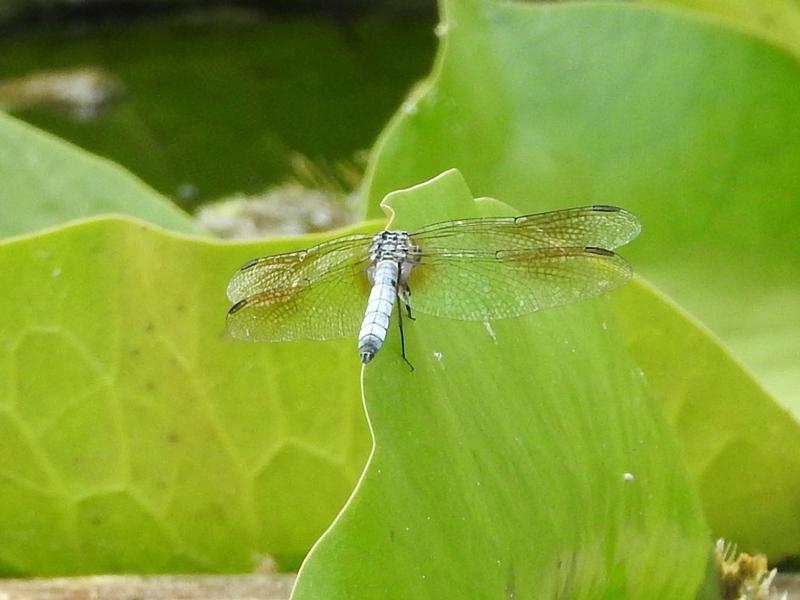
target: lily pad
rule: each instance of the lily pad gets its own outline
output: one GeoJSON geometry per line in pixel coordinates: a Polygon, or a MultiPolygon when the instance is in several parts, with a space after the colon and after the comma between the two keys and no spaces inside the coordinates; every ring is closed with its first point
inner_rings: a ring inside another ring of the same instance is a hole
{"type": "MultiPolygon", "coordinates": [[[[406,328],[406,343],[415,371],[401,360],[397,331],[391,332],[386,348],[363,372],[363,392],[374,440],[368,467],[344,511],[314,549],[302,567],[292,598],[421,598],[556,597],[685,598],[694,596],[703,579],[708,548],[707,530],[675,442],[638,369],[627,356],[606,300],[600,299],[487,325],[438,319],[419,314],[406,328]]],[[[509,213],[497,203],[475,204],[459,173],[451,171],[428,183],[389,196],[385,203],[398,214],[391,227],[406,229],[450,218],[509,213]]]]}
{"type": "Polygon", "coordinates": [[[129,173],[109,162],[89,154],[69,144],[0,112],[0,225],[0,238],[34,231],[62,224],[67,221],[102,214],[116,213],[132,215],[180,232],[198,234],[201,230],[190,217],[129,173]]]}
{"type": "Polygon", "coordinates": [[[636,311],[617,313],[628,332],[646,332],[663,325],[672,334],[645,345],[649,356],[635,356],[643,366],[658,398],[673,398],[676,385],[692,390],[681,420],[673,423],[685,448],[707,448],[710,457],[687,451],[692,473],[709,475],[698,482],[706,507],[726,508],[709,517],[715,532],[775,558],[800,552],[799,537],[772,514],[800,523],[797,456],[800,377],[800,256],[795,233],[800,227],[800,169],[800,64],[792,53],[759,37],[688,10],[628,3],[519,3],[488,0],[445,0],[442,4],[441,47],[432,76],[413,93],[378,142],[368,178],[369,214],[378,215],[378,201],[390,190],[414,184],[452,167],[460,168],[473,192],[503,199],[525,213],[592,203],[623,205],[642,219],[644,235],[626,253],[637,271],[651,279],[707,325],[726,346],[681,314],[661,322],[652,315],[673,313],[651,294],[636,311]],[[715,437],[725,432],[724,440],[748,439],[749,478],[739,478],[738,446],[716,447],[715,437]],[[686,359],[676,354],[686,349],[715,356],[702,372],[685,373],[686,359]],[[704,420],[708,413],[688,409],[699,404],[731,419],[721,423],[704,420]],[[725,394],[734,381],[747,382],[733,395],[725,394]],[[795,417],[773,405],[776,400],[791,409],[795,417]],[[718,460],[713,477],[708,469],[711,456],[718,460]],[[736,412],[753,416],[744,422],[732,417],[736,412]],[[742,506],[742,498],[761,500],[742,506]],[[777,429],[781,438],[766,442],[777,429]]]}
{"type": "Polygon", "coordinates": [[[257,244],[226,244],[179,236],[128,217],[94,219],[0,244],[0,384],[0,575],[45,575],[126,572],[250,572],[263,555],[271,555],[282,569],[295,568],[347,498],[363,466],[368,442],[358,398],[358,361],[354,341],[260,345],[238,343],[225,338],[226,286],[230,274],[244,261],[257,255],[290,250],[320,240],[313,237],[257,244]]]}
{"type": "Polygon", "coordinates": [[[800,426],[730,353],[713,333],[660,292],[639,280],[614,294],[612,303],[622,328],[626,347],[645,373],[654,396],[660,401],[681,441],[686,459],[700,494],[707,520],[713,531],[720,532],[743,548],[754,549],[774,557],[792,555],[798,551],[797,541],[800,537],[800,520],[798,516],[798,491],[800,487],[800,454],[791,451],[793,440],[800,440],[800,426]]]}

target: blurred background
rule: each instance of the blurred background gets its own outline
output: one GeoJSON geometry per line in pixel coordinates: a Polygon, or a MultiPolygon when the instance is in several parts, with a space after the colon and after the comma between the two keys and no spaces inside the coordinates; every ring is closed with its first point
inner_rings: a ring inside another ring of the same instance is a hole
{"type": "Polygon", "coordinates": [[[0,0],[0,108],[83,148],[121,164],[188,211],[198,213],[205,226],[223,237],[251,237],[264,233],[293,233],[337,227],[354,219],[349,194],[360,182],[369,148],[412,84],[429,72],[435,49],[436,4],[431,0],[391,1],[344,0],[337,2],[137,2],[0,0]]]}

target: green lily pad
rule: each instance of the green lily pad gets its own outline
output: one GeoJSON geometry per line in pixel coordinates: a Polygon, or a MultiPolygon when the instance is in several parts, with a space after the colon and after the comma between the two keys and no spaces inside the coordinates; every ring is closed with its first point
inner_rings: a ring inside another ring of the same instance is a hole
{"type": "Polygon", "coordinates": [[[797,506],[800,487],[800,454],[791,451],[791,441],[800,439],[800,426],[758,383],[709,330],[661,293],[639,280],[614,294],[612,303],[622,328],[626,347],[645,373],[654,395],[661,403],[683,446],[683,451],[700,494],[707,520],[713,531],[720,532],[743,548],[754,549],[774,557],[786,556],[797,552],[800,529],[797,506]]]}
{"type": "MultiPolygon", "coordinates": [[[[698,483],[707,507],[728,503],[725,510],[708,517],[716,533],[776,557],[800,552],[799,537],[771,515],[780,513],[792,522],[800,522],[797,450],[800,445],[795,418],[774,406],[775,399],[800,415],[800,284],[800,257],[795,232],[800,229],[800,169],[800,64],[792,53],[755,36],[690,11],[625,3],[518,3],[487,0],[446,0],[442,6],[441,46],[434,71],[405,104],[378,142],[368,179],[369,214],[378,215],[378,201],[391,190],[415,184],[451,167],[460,169],[474,193],[501,198],[526,213],[592,203],[618,204],[640,217],[644,234],[626,253],[637,271],[651,279],[711,328],[730,350],[719,350],[719,340],[698,329],[682,315],[668,319],[672,334],[645,346],[650,355],[635,357],[644,367],[660,366],[657,373],[646,372],[657,398],[672,397],[676,384],[688,388],[685,359],[676,355],[693,339],[692,351],[717,355],[702,373],[704,384],[693,389],[692,402],[719,407],[714,412],[731,419],[724,423],[699,421],[703,411],[688,412],[674,425],[684,446],[710,448],[718,463],[712,478],[705,458],[689,451],[692,473],[709,475],[698,483]],[[715,446],[716,435],[740,427],[761,433],[761,443],[743,429],[738,439],[749,439],[750,478],[740,479],[738,461],[715,446]],[[776,429],[783,454],[764,445],[776,429]],[[723,393],[734,380],[749,382],[731,397],[723,393]],[[755,417],[744,422],[732,417],[737,412],[755,417]],[[742,507],[741,498],[761,499],[742,507]]],[[[653,318],[647,303],[660,315],[664,306],[643,296],[639,311],[617,314],[629,331],[648,331],[653,318]]]]}
{"type": "MultiPolygon", "coordinates": [[[[491,324],[456,322],[421,315],[406,327],[406,343],[415,371],[411,372],[401,358],[397,331],[391,331],[386,348],[363,371],[363,392],[375,444],[367,467],[345,510],[312,551],[301,570],[292,598],[433,598],[546,597],[685,598],[694,596],[703,580],[709,541],[697,501],[675,442],[637,367],[628,359],[606,300],[600,299],[491,324]]],[[[385,201],[398,215],[392,227],[410,229],[424,222],[499,213],[498,203],[475,204],[459,173],[452,171],[428,183],[392,195],[385,201]]]]}
{"type": "Polygon", "coordinates": [[[282,569],[295,568],[349,495],[362,467],[369,445],[358,402],[356,341],[260,345],[239,343],[225,338],[226,284],[232,272],[249,257],[302,247],[320,239],[312,237],[258,244],[225,244],[180,236],[128,218],[100,218],[0,243],[0,393],[0,575],[45,575],[125,572],[249,572],[263,555],[271,555],[282,569]]]}
{"type": "Polygon", "coordinates": [[[130,174],[113,164],[94,156],[0,112],[0,238],[26,233],[61,224],[69,220],[113,213],[132,215],[183,233],[198,233],[202,230],[190,217],[130,174]]]}

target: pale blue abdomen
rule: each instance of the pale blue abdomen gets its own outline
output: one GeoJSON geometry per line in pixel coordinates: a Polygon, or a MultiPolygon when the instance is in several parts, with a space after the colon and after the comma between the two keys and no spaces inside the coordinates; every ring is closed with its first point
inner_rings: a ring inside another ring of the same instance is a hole
{"type": "Polygon", "coordinates": [[[367,364],[380,349],[384,343],[397,293],[398,264],[393,260],[381,260],[376,265],[373,276],[373,283],[364,317],[359,334],[358,348],[362,363],[367,364]]]}

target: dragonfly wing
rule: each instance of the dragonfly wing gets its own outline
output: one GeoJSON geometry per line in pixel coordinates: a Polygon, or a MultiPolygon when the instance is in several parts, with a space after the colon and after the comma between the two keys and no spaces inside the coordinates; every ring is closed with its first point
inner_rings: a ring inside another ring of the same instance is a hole
{"type": "Polygon", "coordinates": [[[247,262],[232,276],[227,288],[227,297],[233,303],[237,303],[251,296],[280,288],[294,288],[309,285],[321,277],[337,269],[346,269],[355,262],[366,261],[373,236],[368,234],[359,234],[335,239],[300,251],[262,257],[247,262]]]}
{"type": "Polygon", "coordinates": [[[411,237],[425,255],[425,251],[438,249],[486,251],[563,247],[577,248],[594,247],[612,249],[622,246],[637,236],[641,228],[640,223],[634,215],[620,208],[604,205],[597,205],[515,217],[497,218],[481,218],[439,223],[425,227],[413,233],[411,237]]]}
{"type": "Polygon", "coordinates": [[[486,321],[514,317],[600,295],[617,288],[631,277],[631,268],[621,257],[608,250],[591,247],[554,247],[525,250],[504,250],[493,252],[442,252],[429,254],[422,263],[412,269],[408,279],[411,309],[439,317],[463,320],[486,321]]]}
{"type": "Polygon", "coordinates": [[[366,270],[369,265],[368,251],[372,236],[356,235],[327,242],[303,251],[264,257],[245,264],[232,278],[228,287],[228,298],[236,304],[229,310],[227,322],[229,334],[235,338],[257,341],[286,341],[298,339],[325,340],[355,335],[363,316],[369,289],[366,270]]]}
{"type": "Polygon", "coordinates": [[[271,288],[240,301],[229,310],[227,321],[228,332],[233,338],[255,341],[288,341],[300,339],[323,340],[355,336],[364,314],[370,286],[362,265],[351,265],[348,269],[341,268],[316,279],[312,285],[293,287],[279,287],[271,288]]]}

